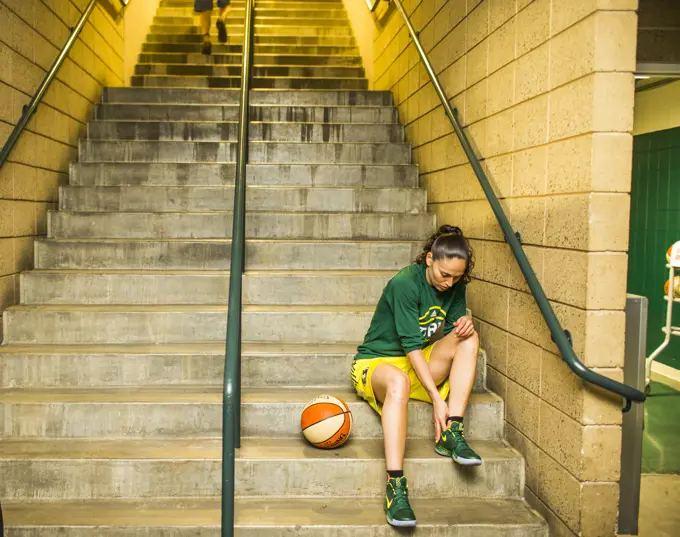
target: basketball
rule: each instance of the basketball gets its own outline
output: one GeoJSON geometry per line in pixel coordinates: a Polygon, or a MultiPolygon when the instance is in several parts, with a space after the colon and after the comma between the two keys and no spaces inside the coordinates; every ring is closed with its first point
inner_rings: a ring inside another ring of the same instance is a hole
{"type": "MultiPolygon", "coordinates": [[[[674,285],[673,294],[674,298],[680,298],[680,276],[676,276],[674,279],[674,285]]],[[[665,283],[664,288],[664,294],[668,296],[669,289],[669,285],[670,281],[668,279],[665,283]]]]}
{"type": "Polygon", "coordinates": [[[339,398],[329,395],[321,395],[311,400],[304,408],[301,417],[301,429],[306,439],[317,448],[326,449],[331,449],[341,446],[350,436],[352,425],[352,414],[347,404],[339,398]]]}

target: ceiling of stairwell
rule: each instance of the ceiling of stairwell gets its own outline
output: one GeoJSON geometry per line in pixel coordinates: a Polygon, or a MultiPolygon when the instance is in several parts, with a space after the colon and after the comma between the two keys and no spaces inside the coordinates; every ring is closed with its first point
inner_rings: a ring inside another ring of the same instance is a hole
{"type": "Polygon", "coordinates": [[[636,87],[638,91],[666,84],[680,78],[680,0],[639,0],[638,38],[637,51],[636,87]]]}

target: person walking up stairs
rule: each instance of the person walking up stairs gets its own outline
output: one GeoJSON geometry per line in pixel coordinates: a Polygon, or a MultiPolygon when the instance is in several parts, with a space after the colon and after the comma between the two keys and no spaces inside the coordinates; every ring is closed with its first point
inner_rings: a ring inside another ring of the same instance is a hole
{"type": "MultiPolygon", "coordinates": [[[[210,30],[213,6],[213,0],[194,0],[194,10],[199,14],[203,40],[201,51],[204,55],[210,55],[212,51],[212,43],[210,39],[210,30]]],[[[230,0],[217,0],[217,4],[219,9],[219,14],[216,21],[216,26],[218,33],[218,41],[223,44],[227,42],[228,38],[228,34],[226,24],[226,20],[229,12],[230,0]]]]}

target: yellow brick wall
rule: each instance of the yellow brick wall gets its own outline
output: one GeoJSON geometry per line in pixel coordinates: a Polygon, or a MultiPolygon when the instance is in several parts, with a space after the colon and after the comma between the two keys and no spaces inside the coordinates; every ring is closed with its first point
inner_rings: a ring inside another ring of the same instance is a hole
{"type": "Polygon", "coordinates": [[[362,57],[365,76],[368,80],[369,84],[369,89],[373,89],[373,80],[374,76],[373,71],[374,66],[373,55],[373,41],[377,28],[377,22],[374,14],[370,12],[367,6],[366,0],[342,0],[352,27],[354,37],[362,57]]]}
{"type": "MultiPolygon", "coordinates": [[[[91,114],[93,104],[100,99],[102,87],[122,85],[123,79],[123,23],[119,15],[120,3],[116,0],[103,0],[98,3],[34,116],[10,156],[9,161],[0,170],[0,312],[19,300],[19,272],[33,268],[33,243],[36,237],[45,234],[47,211],[56,207],[59,185],[66,184],[69,162],[77,160],[77,143],[91,114]]],[[[0,144],[4,144],[20,116],[22,106],[29,102],[70,34],[69,26],[75,26],[88,0],[0,0],[0,144]]]]}
{"type": "Polygon", "coordinates": [[[680,127],[680,81],[674,81],[667,85],[647,90],[636,92],[635,100],[634,135],[680,127]]]}
{"type": "MultiPolygon", "coordinates": [[[[632,139],[637,0],[406,0],[404,4],[448,96],[458,110],[515,230],[520,231],[529,258],[561,323],[573,333],[576,354],[589,366],[620,380],[623,352],[632,139]]],[[[459,224],[473,241],[477,258],[476,279],[469,289],[469,301],[489,357],[488,386],[505,399],[507,439],[526,457],[526,498],[548,519],[553,535],[595,537],[616,535],[621,417],[619,401],[584,386],[562,361],[544,322],[446,117],[398,12],[394,12],[374,40],[374,88],[393,91],[431,207],[441,223],[459,224]]]]}

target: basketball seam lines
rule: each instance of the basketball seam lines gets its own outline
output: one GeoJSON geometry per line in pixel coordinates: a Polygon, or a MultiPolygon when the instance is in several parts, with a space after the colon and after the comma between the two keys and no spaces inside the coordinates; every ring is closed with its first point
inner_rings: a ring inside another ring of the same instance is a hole
{"type": "MultiPolygon", "coordinates": [[[[313,425],[315,425],[324,421],[328,419],[342,415],[345,416],[345,421],[347,418],[347,414],[351,414],[351,411],[347,411],[340,414],[325,418],[314,424],[313,425]]],[[[321,444],[328,441],[329,440],[338,433],[340,429],[337,429],[339,430],[335,432],[330,436],[324,440],[317,442],[313,443],[316,445],[317,444],[321,444]]],[[[303,430],[303,431],[312,426],[312,425],[311,425],[304,429],[303,430]]],[[[344,422],[343,425],[344,427],[344,422]]]]}
{"type": "MultiPolygon", "coordinates": [[[[302,430],[304,431],[309,428],[322,422],[342,415],[346,415],[345,416],[349,413],[351,413],[351,411],[342,411],[344,412],[331,416],[329,416],[312,424],[309,425],[303,429],[302,430]]],[[[332,436],[328,438],[330,438],[334,435],[330,435],[332,436]]],[[[323,441],[327,441],[327,438],[326,440],[323,441]]],[[[321,442],[316,442],[319,443],[321,442]]]]}

